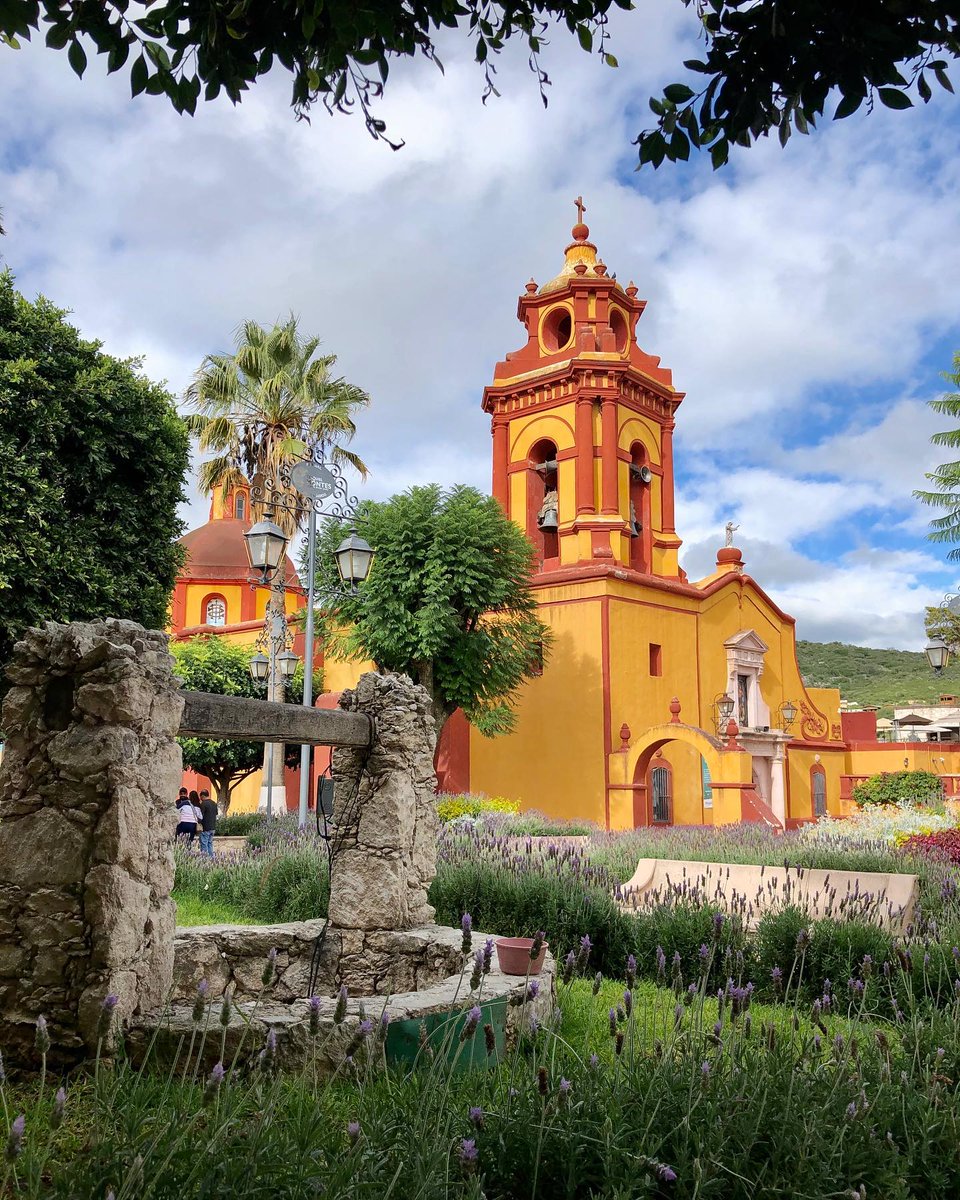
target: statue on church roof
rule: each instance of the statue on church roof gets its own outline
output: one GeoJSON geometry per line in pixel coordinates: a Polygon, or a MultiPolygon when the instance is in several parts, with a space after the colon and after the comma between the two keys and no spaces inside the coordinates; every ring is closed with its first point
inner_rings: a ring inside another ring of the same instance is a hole
{"type": "Polygon", "coordinates": [[[733,547],[733,533],[741,527],[735,524],[730,519],[725,526],[725,547],[733,547]]]}

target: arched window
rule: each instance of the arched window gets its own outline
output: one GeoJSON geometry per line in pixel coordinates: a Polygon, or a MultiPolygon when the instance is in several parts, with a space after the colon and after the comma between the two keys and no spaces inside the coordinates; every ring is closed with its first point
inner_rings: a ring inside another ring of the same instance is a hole
{"type": "Polygon", "coordinates": [[[536,548],[543,563],[559,558],[559,501],[557,447],[552,441],[544,439],[534,445],[529,454],[528,488],[527,533],[536,548]]]}
{"type": "Polygon", "coordinates": [[[630,565],[636,570],[647,574],[650,570],[652,544],[650,487],[646,477],[650,477],[646,451],[641,443],[637,442],[631,446],[631,460],[629,469],[630,483],[629,493],[630,497],[629,525],[631,536],[631,556],[630,565]]]}
{"type": "Polygon", "coordinates": [[[817,818],[826,815],[827,811],[826,782],[826,776],[824,768],[818,764],[811,768],[811,789],[813,816],[817,818]]]}
{"type": "Polygon", "coordinates": [[[226,605],[224,600],[220,597],[212,597],[207,602],[205,608],[204,623],[211,626],[224,626],[226,623],[226,605]]]}
{"type": "Polygon", "coordinates": [[[660,763],[652,768],[650,776],[651,814],[652,824],[672,824],[672,773],[668,764],[660,763]]]}
{"type": "Polygon", "coordinates": [[[239,520],[244,520],[246,516],[246,495],[242,492],[238,492],[235,498],[235,517],[239,520]]]}

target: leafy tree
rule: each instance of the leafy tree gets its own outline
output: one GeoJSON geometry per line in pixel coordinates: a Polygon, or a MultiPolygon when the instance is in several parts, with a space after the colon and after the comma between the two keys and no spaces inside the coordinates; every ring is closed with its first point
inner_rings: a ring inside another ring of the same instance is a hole
{"type": "Polygon", "coordinates": [[[937,605],[925,608],[925,631],[929,637],[942,639],[955,655],[960,649],[960,613],[948,604],[937,605]]]}
{"type": "Polygon", "coordinates": [[[318,592],[325,602],[324,635],[328,652],[339,657],[372,659],[380,670],[405,673],[430,692],[438,737],[445,721],[458,707],[488,737],[511,730],[515,719],[513,709],[522,681],[539,672],[550,634],[539,618],[529,584],[534,565],[534,547],[494,500],[465,485],[446,490],[435,485],[413,488],[383,503],[364,502],[357,513],[356,527],[377,551],[371,576],[355,596],[336,595],[339,584],[333,553],[344,533],[333,521],[322,530],[318,543],[318,592]]]}
{"type": "MultiPolygon", "coordinates": [[[[332,375],[336,355],[315,356],[320,341],[316,337],[301,339],[294,316],[269,330],[250,320],[238,329],[235,355],[208,354],[187,391],[186,398],[195,411],[188,417],[188,429],[198,437],[200,451],[215,454],[201,465],[199,483],[204,491],[246,482],[258,474],[275,477],[280,467],[318,444],[329,448],[333,461],[349,464],[365,476],[368,470],[360,457],[343,446],[355,436],[354,412],[369,405],[369,395],[359,387],[332,375]]],[[[290,533],[297,524],[295,515],[282,509],[270,515],[290,533]]]]}
{"type": "MultiPolygon", "coordinates": [[[[960,542],[960,461],[952,461],[941,465],[935,472],[927,474],[926,478],[933,484],[933,490],[918,490],[913,494],[925,504],[946,510],[943,515],[932,519],[929,537],[933,542],[950,543],[960,542]]],[[[960,418],[960,352],[956,352],[953,359],[953,371],[943,372],[943,378],[958,389],[929,402],[931,408],[936,412],[954,419],[960,418]]],[[[935,433],[931,439],[934,444],[954,449],[960,448],[960,428],[935,433]]],[[[960,559],[960,547],[955,547],[947,556],[954,561],[960,559]]]]}
{"type": "MultiPolygon", "coordinates": [[[[249,663],[255,648],[215,635],[200,635],[183,641],[171,642],[171,651],[175,661],[175,673],[187,690],[263,699],[264,685],[252,679],[249,663]]],[[[221,813],[228,812],[233,792],[240,782],[262,766],[263,744],[258,742],[180,738],[185,765],[212,780],[221,813]]],[[[285,688],[285,699],[298,704],[303,698],[304,670],[302,662],[285,688]]],[[[299,766],[299,745],[283,748],[282,766],[299,766]]],[[[315,670],[313,680],[316,695],[323,689],[323,673],[315,670]]]]}
{"type": "Polygon", "coordinates": [[[726,162],[732,145],[748,146],[775,131],[784,146],[794,130],[805,135],[814,127],[831,100],[837,100],[833,119],[847,118],[865,104],[872,110],[876,100],[890,109],[912,108],[911,89],[926,103],[932,98],[931,80],[952,93],[947,60],[960,56],[960,8],[956,0],[873,0],[869,4],[826,0],[682,0],[686,6],[697,4],[707,48],[702,57],[683,64],[704,81],[699,92],[681,82],[666,87],[661,98],[649,101],[658,123],[638,137],[640,164],[688,159],[691,147],[709,149],[715,169],[726,162]]]}
{"type": "Polygon", "coordinates": [[[943,783],[939,776],[932,772],[917,769],[877,774],[855,785],[852,794],[853,799],[859,806],[911,803],[918,805],[943,805],[943,783]]]}
{"type": "Polygon", "coordinates": [[[139,374],[139,360],[120,361],[102,352],[99,342],[83,340],[62,311],[41,296],[32,304],[15,290],[11,272],[0,273],[0,647],[0,664],[8,662],[13,643],[25,628],[48,619],[63,621],[111,616],[135,620],[150,628],[163,628],[181,554],[176,540],[184,528],[177,514],[188,464],[188,436],[169,393],[139,374]]]}
{"type": "MultiPolygon", "coordinates": [[[[186,689],[217,694],[256,698],[263,698],[263,685],[254,681],[250,673],[251,646],[239,644],[214,635],[200,635],[184,641],[171,641],[171,651],[175,661],[174,671],[186,689]]],[[[228,812],[233,792],[239,783],[261,767],[263,752],[262,743],[232,740],[208,740],[190,737],[179,739],[183,752],[184,765],[209,778],[215,790],[217,803],[222,813],[228,812]]]]}
{"type": "MultiPolygon", "coordinates": [[[[84,41],[106,57],[108,73],[129,67],[132,94],[166,95],[179,112],[193,113],[202,93],[207,100],[224,91],[235,104],[256,80],[279,64],[293,75],[292,104],[301,117],[317,102],[345,113],[358,107],[373,137],[385,138],[385,125],[372,111],[386,84],[390,57],[421,55],[439,65],[434,38],[439,27],[466,28],[485,75],[484,99],[496,92],[494,57],[512,38],[524,41],[544,100],[550,81],[539,58],[552,24],[561,24],[587,52],[597,52],[610,67],[619,65],[610,50],[607,26],[611,10],[634,8],[633,0],[412,0],[276,0],[272,4],[198,2],[194,0],[143,0],[136,20],[127,15],[128,0],[105,0],[100,4],[30,0],[0,0],[0,39],[12,45],[39,29],[42,11],[47,46],[66,51],[72,68],[81,76],[88,66],[84,41]]],[[[804,133],[814,126],[832,95],[841,97],[834,117],[844,117],[876,99],[891,108],[910,108],[909,87],[928,102],[932,80],[953,91],[945,68],[960,50],[957,0],[880,0],[856,4],[819,0],[681,0],[688,7],[696,4],[707,46],[704,58],[684,64],[705,78],[702,92],[679,83],[667,86],[661,100],[651,100],[659,124],[638,137],[641,163],[688,158],[691,147],[709,147],[715,167],[726,161],[731,143],[746,145],[775,129],[784,143],[794,128],[804,133]]]]}

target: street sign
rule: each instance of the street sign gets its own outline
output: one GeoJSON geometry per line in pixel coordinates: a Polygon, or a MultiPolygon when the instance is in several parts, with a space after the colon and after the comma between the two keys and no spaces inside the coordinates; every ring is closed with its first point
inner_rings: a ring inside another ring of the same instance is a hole
{"type": "Polygon", "coordinates": [[[293,485],[301,494],[314,500],[325,500],[334,494],[336,489],[336,478],[330,470],[323,466],[310,462],[300,462],[293,466],[290,472],[290,478],[293,485]]]}

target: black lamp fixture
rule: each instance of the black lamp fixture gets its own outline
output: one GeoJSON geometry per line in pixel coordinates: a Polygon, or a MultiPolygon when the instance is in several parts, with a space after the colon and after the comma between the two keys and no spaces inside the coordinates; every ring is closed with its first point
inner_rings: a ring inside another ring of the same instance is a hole
{"type": "Polygon", "coordinates": [[[260,574],[264,583],[268,582],[282,564],[287,547],[288,537],[275,522],[267,520],[261,520],[244,533],[245,545],[251,568],[260,574]]]}
{"type": "Polygon", "coordinates": [[[352,591],[356,591],[357,586],[368,578],[375,552],[368,542],[358,535],[355,528],[351,528],[350,533],[340,544],[334,553],[340,578],[352,591]]]}
{"type": "Polygon", "coordinates": [[[257,653],[251,658],[249,666],[251,675],[254,680],[258,682],[264,682],[268,679],[269,671],[269,659],[264,653],[257,653]]]}
{"type": "Polygon", "coordinates": [[[933,637],[926,647],[924,651],[930,666],[937,676],[941,675],[948,664],[950,655],[950,650],[942,637],[933,637]]]}

